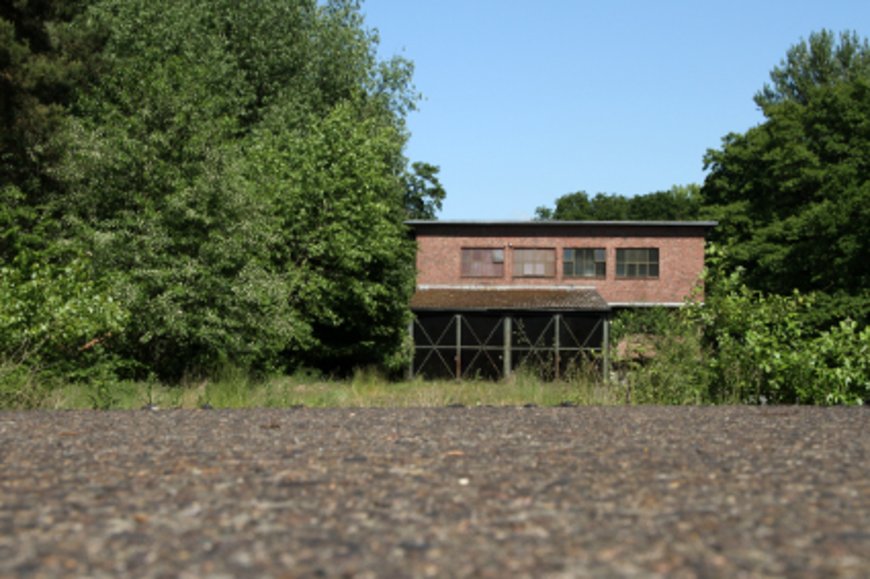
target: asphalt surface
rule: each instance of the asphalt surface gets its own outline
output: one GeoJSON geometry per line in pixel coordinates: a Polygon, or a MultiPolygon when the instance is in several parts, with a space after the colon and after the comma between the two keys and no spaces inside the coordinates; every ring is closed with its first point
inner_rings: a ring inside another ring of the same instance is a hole
{"type": "Polygon", "coordinates": [[[870,411],[861,408],[747,407],[689,408],[628,407],[624,408],[469,408],[415,409],[74,412],[0,413],[0,577],[84,576],[201,577],[422,577],[584,577],[588,576],[695,577],[870,577],[870,411]]]}

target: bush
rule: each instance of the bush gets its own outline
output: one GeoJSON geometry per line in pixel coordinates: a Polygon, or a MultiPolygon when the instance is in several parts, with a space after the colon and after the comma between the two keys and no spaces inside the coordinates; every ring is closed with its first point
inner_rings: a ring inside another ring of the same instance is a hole
{"type": "Polygon", "coordinates": [[[94,377],[105,378],[107,365],[114,367],[115,358],[109,346],[113,336],[122,330],[129,316],[127,311],[112,295],[109,284],[94,277],[88,259],[83,256],[73,257],[60,266],[47,257],[29,259],[23,254],[9,266],[0,267],[0,359],[2,361],[0,407],[26,407],[34,405],[54,378],[87,381],[94,377]]]}
{"type": "Polygon", "coordinates": [[[624,376],[627,400],[634,403],[675,404],[696,404],[709,402],[710,376],[698,326],[682,311],[660,308],[623,312],[614,322],[613,335],[617,344],[615,363],[624,376]]]}
{"type": "Polygon", "coordinates": [[[796,394],[800,402],[820,404],[862,404],[870,399],[870,328],[866,327],[859,330],[856,321],[845,320],[830,330],[824,332],[810,343],[804,354],[807,360],[809,379],[796,384],[796,394]]]}
{"type": "Polygon", "coordinates": [[[847,319],[832,328],[819,331],[814,323],[815,295],[796,292],[786,296],[767,294],[750,289],[742,282],[740,270],[720,281],[705,304],[687,307],[686,315],[701,326],[710,355],[708,359],[713,378],[712,399],[759,403],[862,404],[867,399],[870,368],[867,361],[870,332],[866,327],[860,330],[856,322],[847,319]]]}
{"type": "Polygon", "coordinates": [[[614,324],[614,339],[618,342],[616,362],[626,370],[626,383],[632,402],[677,404],[690,403],[750,403],[863,404],[870,395],[870,329],[847,319],[830,329],[818,330],[814,316],[815,296],[795,292],[787,296],[766,294],[750,289],[744,284],[739,271],[720,277],[709,293],[706,303],[691,302],[679,310],[656,309],[623,313],[614,324]]]}

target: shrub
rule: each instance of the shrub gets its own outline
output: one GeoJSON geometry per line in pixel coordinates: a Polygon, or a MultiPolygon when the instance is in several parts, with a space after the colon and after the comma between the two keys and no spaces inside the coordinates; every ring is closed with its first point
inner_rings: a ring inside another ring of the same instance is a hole
{"type": "Polygon", "coordinates": [[[674,404],[695,404],[708,402],[710,375],[698,327],[683,311],[660,308],[622,312],[613,323],[613,336],[617,344],[615,362],[620,371],[624,374],[627,401],[637,403],[674,404]]]}
{"type": "Polygon", "coordinates": [[[11,265],[0,267],[0,360],[5,360],[1,377],[4,394],[0,402],[4,407],[30,405],[46,383],[59,376],[67,380],[89,380],[96,377],[105,378],[107,365],[114,366],[116,359],[109,346],[113,336],[121,331],[130,315],[112,294],[110,283],[95,277],[86,256],[76,256],[59,265],[49,257],[22,254],[11,265]]]}
{"type": "Polygon", "coordinates": [[[758,403],[863,404],[870,396],[870,329],[848,319],[828,329],[818,330],[814,316],[815,295],[796,292],[790,295],[765,294],[747,287],[742,281],[742,271],[718,278],[705,303],[691,302],[679,310],[654,309],[622,313],[615,322],[613,335],[617,346],[616,364],[625,372],[624,380],[632,402],[676,404],[709,402],[758,403]]]}

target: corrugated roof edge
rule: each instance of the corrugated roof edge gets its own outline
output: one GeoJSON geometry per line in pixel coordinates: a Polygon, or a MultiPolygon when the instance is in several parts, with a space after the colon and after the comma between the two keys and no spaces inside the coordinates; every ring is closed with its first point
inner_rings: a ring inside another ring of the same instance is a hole
{"type": "Polygon", "coordinates": [[[664,226],[683,227],[695,227],[712,228],[718,225],[718,221],[566,221],[552,220],[532,221],[510,220],[406,220],[406,224],[411,227],[428,226],[546,226],[653,226],[660,227],[664,226]]]}

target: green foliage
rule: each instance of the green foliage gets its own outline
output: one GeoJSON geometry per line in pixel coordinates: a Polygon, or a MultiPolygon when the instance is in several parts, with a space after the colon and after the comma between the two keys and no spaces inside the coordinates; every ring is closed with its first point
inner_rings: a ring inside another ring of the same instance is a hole
{"type": "Polygon", "coordinates": [[[832,308],[828,318],[836,318],[840,298],[849,300],[853,315],[865,323],[870,312],[870,263],[866,241],[870,238],[870,130],[870,46],[855,35],[843,34],[838,41],[831,32],[822,31],[790,49],[786,59],[771,74],[772,83],[755,96],[767,121],[745,133],[725,136],[721,150],[709,151],[704,161],[710,171],[702,189],[709,215],[721,222],[712,235],[729,247],[729,268],[744,266],[750,287],[786,295],[795,288],[804,292],[821,291],[838,297],[825,303],[832,308]]]}
{"type": "Polygon", "coordinates": [[[295,346],[297,358],[309,365],[342,371],[386,360],[389,354],[401,349],[409,317],[407,305],[414,284],[413,245],[408,239],[402,221],[404,214],[400,176],[390,170],[400,157],[402,142],[394,126],[377,116],[364,118],[354,102],[338,106],[325,119],[311,118],[299,131],[278,131],[260,135],[251,153],[252,179],[258,183],[279,222],[275,232],[278,242],[271,258],[281,269],[289,288],[290,306],[304,334],[295,346]]]}
{"type": "Polygon", "coordinates": [[[62,105],[68,95],[68,84],[71,68],[56,50],[56,40],[50,33],[51,23],[60,17],[59,3],[47,2],[5,2],[0,10],[0,189],[14,185],[29,193],[36,193],[47,177],[45,168],[55,161],[59,153],[53,139],[63,119],[62,105]]]}
{"type": "Polygon", "coordinates": [[[32,409],[41,407],[48,395],[48,389],[45,384],[41,382],[39,374],[31,365],[6,359],[0,359],[0,409],[32,409]]]}
{"type": "Polygon", "coordinates": [[[31,362],[41,369],[59,368],[69,369],[88,364],[105,352],[112,337],[123,331],[130,313],[113,297],[109,281],[95,279],[92,264],[86,256],[75,257],[63,265],[54,265],[43,259],[27,260],[22,254],[17,261],[8,266],[0,266],[0,353],[9,359],[31,362]]]}
{"type": "MultiPolygon", "coordinates": [[[[719,273],[715,286],[710,287],[705,303],[690,302],[681,309],[669,311],[656,309],[623,313],[614,324],[614,337],[621,351],[617,361],[625,370],[632,401],[644,403],[751,403],[864,404],[870,393],[870,328],[859,326],[854,320],[845,320],[835,327],[819,331],[812,321],[816,296],[795,291],[790,295],[766,294],[750,288],[742,281],[742,271],[729,274],[719,273]]],[[[721,256],[713,255],[710,260],[716,268],[727,262],[721,256]]]]}
{"type": "Polygon", "coordinates": [[[693,319],[701,325],[711,352],[709,363],[714,376],[712,399],[739,402],[755,402],[764,401],[774,403],[797,402],[795,394],[796,385],[804,380],[800,350],[795,347],[807,340],[801,316],[811,305],[811,301],[796,293],[792,296],[764,295],[745,286],[734,273],[710,294],[704,306],[690,310],[693,319]]]}
{"type": "Polygon", "coordinates": [[[428,163],[414,162],[411,166],[413,172],[405,174],[405,207],[409,219],[435,219],[437,212],[441,209],[446,193],[437,176],[440,168],[428,163]]]}
{"type": "Polygon", "coordinates": [[[433,165],[416,164],[414,178],[406,178],[404,115],[417,98],[410,85],[411,64],[400,59],[378,62],[375,36],[364,28],[357,2],[247,1],[95,0],[73,24],[82,39],[99,39],[100,81],[76,92],[69,105],[68,152],[55,172],[68,191],[53,206],[90,251],[95,270],[112,277],[126,308],[136,313],[118,339],[118,352],[167,379],[209,373],[231,363],[260,372],[313,363],[331,369],[391,360],[401,348],[414,272],[412,247],[402,226],[405,202],[434,213],[443,195],[433,165]]]}
{"type": "Polygon", "coordinates": [[[697,404],[710,402],[711,373],[708,366],[699,328],[683,311],[663,308],[652,308],[635,310],[625,310],[618,315],[613,324],[613,342],[616,346],[615,367],[617,376],[625,384],[627,401],[640,404],[697,404]]]}
{"type": "Polygon", "coordinates": [[[863,404],[870,401],[870,327],[860,328],[854,320],[844,320],[831,329],[822,333],[812,343],[812,349],[808,359],[810,366],[810,379],[796,385],[798,400],[820,404],[863,404]]]}
{"type": "Polygon", "coordinates": [[[789,296],[762,293],[743,285],[739,270],[725,280],[708,298],[706,305],[690,307],[686,312],[703,327],[708,345],[711,349],[710,364],[714,377],[713,399],[757,402],[831,404],[835,403],[864,404],[870,385],[870,367],[866,361],[870,327],[859,330],[856,322],[848,320],[833,328],[819,332],[813,327],[809,313],[815,306],[814,296],[795,292],[789,296]]]}
{"type": "Polygon", "coordinates": [[[699,217],[701,206],[700,188],[696,185],[674,186],[670,190],[629,197],[599,193],[590,198],[584,190],[557,198],[554,209],[542,206],[536,209],[536,218],[540,220],[601,220],[605,221],[638,220],[660,221],[665,220],[693,220],[699,217]]]}
{"type": "Polygon", "coordinates": [[[257,376],[307,365],[342,374],[359,365],[378,364],[395,369],[405,366],[408,298],[414,286],[413,247],[402,222],[409,215],[433,217],[445,196],[434,165],[408,162],[402,153],[408,136],[404,119],[419,97],[411,83],[413,65],[404,59],[378,60],[376,34],[365,28],[359,2],[352,0],[86,0],[18,1],[0,6],[0,354],[3,384],[19,394],[32,383],[49,392],[56,379],[89,382],[88,404],[97,407],[113,406],[123,378],[153,376],[169,381],[220,374],[227,366],[257,376]]]}
{"type": "Polygon", "coordinates": [[[866,75],[870,64],[870,47],[866,39],[862,41],[856,33],[841,32],[838,37],[831,31],[823,30],[810,35],[809,39],[791,47],[787,52],[787,56],[770,74],[772,85],[766,85],[755,97],[756,103],[763,108],[788,101],[806,105],[814,99],[818,89],[822,87],[830,87],[859,80],[866,75]]]}
{"type": "Polygon", "coordinates": [[[38,406],[59,381],[79,381],[97,385],[107,381],[121,365],[116,350],[116,337],[123,332],[129,320],[129,313],[118,300],[110,279],[96,277],[90,257],[83,255],[61,255],[20,253],[12,263],[0,266],[0,407],[25,408],[38,406]]]}

